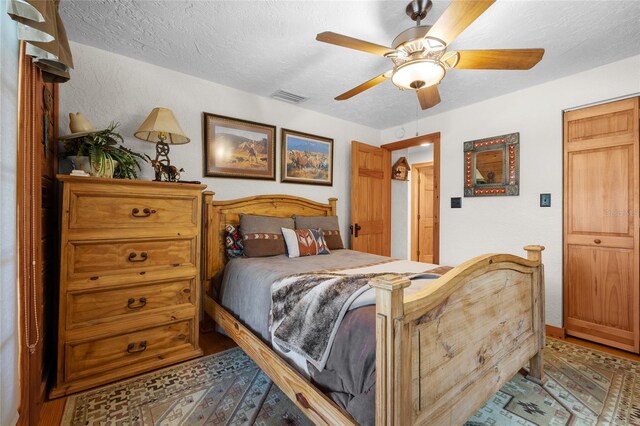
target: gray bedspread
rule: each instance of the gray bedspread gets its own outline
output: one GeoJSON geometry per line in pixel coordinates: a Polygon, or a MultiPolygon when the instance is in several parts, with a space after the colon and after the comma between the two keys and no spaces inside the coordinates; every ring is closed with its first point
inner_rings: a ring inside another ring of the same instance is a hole
{"type": "Polygon", "coordinates": [[[260,258],[236,258],[229,261],[226,267],[220,290],[219,299],[222,305],[244,324],[266,342],[270,342],[269,322],[271,303],[271,284],[280,279],[290,275],[314,271],[331,270],[342,268],[353,268],[387,261],[391,258],[348,250],[335,250],[329,255],[310,256],[291,259],[284,255],[260,258]]]}
{"type": "Polygon", "coordinates": [[[311,365],[309,368],[311,377],[315,385],[352,416],[361,426],[375,426],[375,395],[376,373],[376,324],[375,320],[376,310],[375,306],[369,305],[349,311],[345,316],[338,330],[324,369],[320,372],[311,365]]]}

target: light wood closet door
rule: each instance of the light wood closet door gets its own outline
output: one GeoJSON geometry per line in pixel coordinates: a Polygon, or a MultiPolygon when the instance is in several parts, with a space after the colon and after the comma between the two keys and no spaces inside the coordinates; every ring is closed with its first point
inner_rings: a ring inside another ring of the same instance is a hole
{"type": "Polygon", "coordinates": [[[639,194],[638,99],[634,98],[565,113],[564,122],[565,219],[564,226],[564,296],[565,326],[567,334],[632,351],[639,352],[639,301],[640,297],[638,240],[639,234],[639,194]]]}

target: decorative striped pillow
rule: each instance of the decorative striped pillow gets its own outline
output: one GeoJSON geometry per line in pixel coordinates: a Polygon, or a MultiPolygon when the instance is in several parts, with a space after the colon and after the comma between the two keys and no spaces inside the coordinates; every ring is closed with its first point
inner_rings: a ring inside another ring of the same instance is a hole
{"type": "Polygon", "coordinates": [[[295,230],[284,228],[281,229],[285,240],[288,252],[288,257],[292,258],[296,257],[317,255],[330,254],[330,250],[328,248],[321,229],[299,229],[295,230]]]}

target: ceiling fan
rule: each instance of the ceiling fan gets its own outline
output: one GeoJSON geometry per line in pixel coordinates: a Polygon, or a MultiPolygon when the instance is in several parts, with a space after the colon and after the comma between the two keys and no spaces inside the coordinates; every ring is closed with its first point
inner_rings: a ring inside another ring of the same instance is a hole
{"type": "Polygon", "coordinates": [[[493,4],[496,0],[454,0],[434,25],[420,25],[433,5],[431,0],[413,0],[406,6],[406,13],[417,25],[400,33],[392,42],[392,48],[331,32],[318,33],[316,40],[382,56],[393,60],[393,69],[386,72],[336,97],[340,101],[348,99],[389,79],[401,90],[415,90],[423,111],[438,104],[441,100],[437,87],[449,69],[462,69],[523,70],[530,69],[540,61],[544,53],[544,49],[508,49],[457,51],[446,51],[451,42],[493,4]]]}

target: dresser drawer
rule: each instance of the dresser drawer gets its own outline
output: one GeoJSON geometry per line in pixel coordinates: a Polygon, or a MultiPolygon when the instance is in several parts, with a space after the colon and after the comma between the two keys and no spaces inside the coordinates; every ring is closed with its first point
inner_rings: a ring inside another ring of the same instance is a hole
{"type": "Polygon", "coordinates": [[[153,363],[180,352],[188,352],[194,350],[193,339],[193,319],[145,329],[111,337],[80,343],[66,343],[65,348],[65,380],[75,380],[93,375],[98,375],[119,368],[123,368],[130,364],[134,364],[138,367],[143,363],[153,363]]]}
{"type": "Polygon", "coordinates": [[[67,293],[67,329],[124,320],[128,320],[137,316],[151,314],[164,308],[187,304],[195,305],[194,297],[195,291],[195,278],[170,281],[166,281],[106,290],[99,290],[67,293]]]}
{"type": "Polygon", "coordinates": [[[197,238],[194,236],[185,238],[160,239],[146,240],[81,241],[70,241],[67,246],[68,266],[67,275],[69,279],[84,278],[90,277],[93,281],[103,276],[137,274],[152,271],[182,268],[194,268],[197,263],[196,254],[196,248],[197,238]]]}
{"type": "Polygon", "coordinates": [[[137,194],[117,193],[110,188],[111,192],[91,191],[71,191],[69,201],[70,205],[69,216],[69,229],[99,229],[103,228],[118,229],[149,227],[150,228],[162,228],[169,225],[174,227],[197,226],[199,200],[193,196],[173,194],[137,194]]]}

